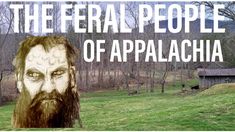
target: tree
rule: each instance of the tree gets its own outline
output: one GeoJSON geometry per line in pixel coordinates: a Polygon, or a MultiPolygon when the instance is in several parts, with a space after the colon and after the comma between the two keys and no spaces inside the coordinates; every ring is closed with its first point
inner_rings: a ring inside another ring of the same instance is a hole
{"type": "Polygon", "coordinates": [[[214,5],[215,4],[223,4],[224,6],[224,8],[223,9],[219,9],[219,15],[225,16],[227,18],[231,20],[235,21],[235,4],[234,0],[233,2],[218,2],[207,1],[203,2],[194,2],[199,5],[202,4],[204,4],[207,8],[208,6],[208,11],[209,13],[213,13],[214,5]]]}
{"type": "MultiPolygon", "coordinates": [[[[0,25],[4,25],[3,28],[6,28],[6,32],[0,32],[1,35],[0,40],[0,56],[1,56],[3,49],[3,47],[6,41],[7,37],[9,34],[12,28],[13,18],[13,14],[10,10],[6,5],[6,3],[2,2],[0,4],[0,10],[1,10],[0,14],[1,18],[0,17],[1,22],[0,20],[0,25]]],[[[5,71],[9,69],[5,69],[1,66],[3,66],[2,61],[2,59],[4,58],[0,57],[0,66],[1,64],[0,69],[0,105],[2,102],[2,90],[1,85],[3,77],[4,70],[5,71]]],[[[1,27],[0,30],[1,31],[2,31],[1,27]]]]}

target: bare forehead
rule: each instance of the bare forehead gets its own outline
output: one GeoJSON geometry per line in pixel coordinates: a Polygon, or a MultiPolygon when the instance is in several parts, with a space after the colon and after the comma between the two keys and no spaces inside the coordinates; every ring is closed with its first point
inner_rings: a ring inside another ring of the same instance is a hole
{"type": "Polygon", "coordinates": [[[65,45],[57,45],[49,49],[49,51],[45,51],[45,50],[41,44],[37,45],[30,50],[26,58],[26,63],[34,63],[34,65],[54,65],[58,64],[67,63],[66,50],[64,46],[65,45]]]}
{"type": "Polygon", "coordinates": [[[44,47],[40,44],[37,45],[32,48],[31,49],[29,52],[29,54],[35,53],[48,54],[55,53],[56,52],[65,53],[65,49],[64,45],[60,44],[57,45],[50,48],[49,51],[45,51],[44,47]]]}

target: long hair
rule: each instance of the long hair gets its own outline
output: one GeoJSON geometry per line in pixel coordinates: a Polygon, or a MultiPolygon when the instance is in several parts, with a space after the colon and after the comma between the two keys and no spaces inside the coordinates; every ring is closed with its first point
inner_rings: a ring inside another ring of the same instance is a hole
{"type": "MultiPolygon", "coordinates": [[[[76,119],[78,119],[80,127],[82,127],[80,116],[80,105],[79,94],[78,89],[76,83],[76,70],[70,67],[75,67],[75,63],[77,55],[77,51],[68,41],[65,37],[55,36],[45,36],[39,37],[41,36],[33,37],[34,36],[26,38],[24,41],[22,41],[14,60],[15,71],[18,78],[17,79],[22,81],[23,77],[24,70],[25,64],[25,59],[31,49],[32,48],[37,45],[42,45],[45,51],[49,51],[53,47],[57,45],[64,45],[66,50],[67,60],[71,71],[70,74],[70,79],[69,86],[63,96],[54,91],[48,95],[42,92],[38,93],[34,98],[39,100],[45,96],[59,96],[63,99],[64,103],[62,107],[62,111],[58,111],[58,117],[52,119],[54,121],[40,124],[36,118],[42,112],[38,110],[38,106],[33,107],[31,108],[33,102],[38,102],[31,99],[30,95],[23,83],[23,88],[19,97],[14,111],[13,116],[12,122],[14,127],[18,128],[35,127],[72,127],[76,119]],[[70,84],[73,80],[74,84],[70,84]]],[[[52,117],[47,117],[50,118],[52,117]]]]}

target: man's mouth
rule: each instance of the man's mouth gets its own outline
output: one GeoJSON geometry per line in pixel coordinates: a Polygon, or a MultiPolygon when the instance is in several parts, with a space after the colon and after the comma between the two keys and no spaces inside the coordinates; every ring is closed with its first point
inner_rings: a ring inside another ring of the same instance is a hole
{"type": "Polygon", "coordinates": [[[51,104],[61,103],[63,101],[57,98],[47,98],[45,99],[44,99],[40,101],[42,104],[45,103],[53,103],[51,104]]]}
{"type": "Polygon", "coordinates": [[[54,103],[58,102],[57,99],[45,99],[40,102],[42,103],[54,103]]]}
{"type": "Polygon", "coordinates": [[[49,108],[53,106],[57,105],[58,101],[55,99],[45,99],[47,100],[42,100],[41,102],[41,106],[42,104],[45,108],[49,108]]]}
{"type": "Polygon", "coordinates": [[[31,108],[38,104],[42,105],[46,107],[49,107],[49,105],[56,105],[63,102],[61,99],[57,98],[45,98],[40,100],[39,100],[32,103],[31,108]]]}

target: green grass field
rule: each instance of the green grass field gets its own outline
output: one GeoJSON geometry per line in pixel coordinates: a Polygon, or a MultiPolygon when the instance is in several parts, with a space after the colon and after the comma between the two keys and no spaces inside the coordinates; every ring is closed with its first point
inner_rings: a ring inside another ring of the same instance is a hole
{"type": "MultiPolygon", "coordinates": [[[[127,95],[126,91],[107,91],[88,93],[83,93],[81,96],[81,117],[83,122],[84,128],[80,129],[77,123],[74,127],[76,128],[56,129],[43,129],[46,130],[235,130],[235,84],[228,85],[222,84],[223,85],[218,85],[210,89],[197,94],[184,96],[177,94],[180,90],[179,86],[168,86],[166,89],[166,93],[162,94],[160,93],[160,89],[156,89],[154,93],[148,93],[144,91],[140,94],[132,96],[127,95]]],[[[12,130],[11,123],[11,116],[15,103],[13,102],[0,107],[0,130],[12,130]]],[[[19,130],[25,130],[24,128],[19,130]]]]}

